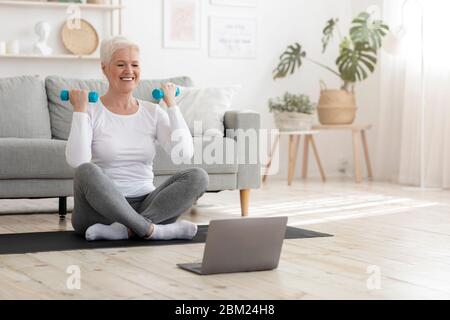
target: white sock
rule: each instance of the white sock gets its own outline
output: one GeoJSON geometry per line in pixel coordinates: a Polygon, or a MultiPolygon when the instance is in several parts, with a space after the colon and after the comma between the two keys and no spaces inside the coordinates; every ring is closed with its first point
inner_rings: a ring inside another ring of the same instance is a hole
{"type": "Polygon", "coordinates": [[[174,223],[165,225],[158,225],[154,224],[153,234],[147,239],[154,240],[163,240],[180,239],[184,239],[191,240],[197,233],[197,225],[191,222],[183,220],[181,220],[174,223]]]}
{"type": "Polygon", "coordinates": [[[86,240],[90,241],[101,240],[123,240],[129,238],[128,233],[128,228],[120,223],[114,223],[110,225],[96,224],[92,226],[87,229],[85,234],[86,240]]]}

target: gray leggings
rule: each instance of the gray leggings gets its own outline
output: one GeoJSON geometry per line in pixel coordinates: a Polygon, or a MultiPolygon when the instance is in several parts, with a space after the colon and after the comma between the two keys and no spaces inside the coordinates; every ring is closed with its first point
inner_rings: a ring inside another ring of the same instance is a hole
{"type": "Polygon", "coordinates": [[[74,209],[72,215],[72,224],[76,233],[84,235],[87,228],[97,223],[109,225],[115,222],[121,223],[130,229],[140,237],[147,235],[151,224],[166,224],[175,222],[179,216],[189,209],[197,199],[201,197],[207,190],[209,180],[207,174],[203,169],[197,168],[188,169],[177,173],[166,180],[163,184],[147,195],[135,198],[126,198],[115,186],[112,180],[104,174],[100,167],[92,163],[84,163],[76,169],[74,177],[74,209]]]}

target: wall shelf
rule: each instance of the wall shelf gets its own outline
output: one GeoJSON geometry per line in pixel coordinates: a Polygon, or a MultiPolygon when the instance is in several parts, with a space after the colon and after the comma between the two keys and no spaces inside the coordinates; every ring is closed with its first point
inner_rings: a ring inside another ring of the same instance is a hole
{"type": "Polygon", "coordinates": [[[50,55],[46,56],[42,55],[26,54],[22,54],[14,55],[9,54],[5,55],[0,55],[0,59],[10,58],[11,59],[58,59],[79,60],[100,60],[100,57],[96,55],[76,55],[66,54],[50,55]]]}
{"type": "MultiPolygon", "coordinates": [[[[122,0],[110,0],[103,4],[86,4],[70,2],[55,2],[20,0],[0,0],[0,7],[20,8],[25,11],[27,8],[50,9],[54,8],[59,9],[63,9],[65,10],[71,6],[76,6],[82,9],[89,9],[103,11],[110,17],[110,29],[109,36],[122,34],[122,11],[126,8],[122,4],[122,0]]],[[[77,55],[60,53],[62,54],[55,54],[47,56],[32,54],[12,54],[0,55],[0,59],[44,59],[51,60],[49,59],[82,60],[100,60],[99,54],[91,55],[77,55]]]]}
{"type": "Polygon", "coordinates": [[[71,3],[51,2],[29,1],[22,1],[0,0],[0,6],[26,6],[31,7],[54,8],[67,8],[70,6],[75,5],[83,9],[91,9],[111,11],[114,10],[120,10],[124,9],[124,5],[100,4],[89,4],[71,3]]]}

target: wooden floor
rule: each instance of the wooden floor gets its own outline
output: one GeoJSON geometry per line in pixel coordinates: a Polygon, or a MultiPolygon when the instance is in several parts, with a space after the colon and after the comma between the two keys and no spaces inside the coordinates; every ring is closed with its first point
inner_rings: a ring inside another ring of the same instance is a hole
{"type": "MultiPolygon", "coordinates": [[[[250,216],[289,215],[289,225],[334,234],[332,238],[285,240],[279,267],[276,271],[239,274],[218,275],[201,277],[178,269],[176,263],[200,261],[204,244],[58,252],[16,255],[0,255],[0,299],[271,299],[450,299],[450,191],[420,191],[399,186],[379,183],[355,184],[351,181],[332,181],[324,184],[317,180],[297,181],[289,188],[285,181],[271,179],[262,189],[252,193],[250,216]],[[66,285],[69,274],[65,272],[70,265],[80,266],[81,274],[81,290],[69,290],[66,285]]],[[[71,229],[70,221],[65,225],[59,225],[56,214],[16,215],[1,215],[7,212],[50,212],[57,208],[57,199],[45,200],[0,200],[0,228],[0,233],[46,231],[71,229]]],[[[197,223],[205,223],[212,219],[240,217],[238,191],[205,195],[186,218],[197,223]]]]}

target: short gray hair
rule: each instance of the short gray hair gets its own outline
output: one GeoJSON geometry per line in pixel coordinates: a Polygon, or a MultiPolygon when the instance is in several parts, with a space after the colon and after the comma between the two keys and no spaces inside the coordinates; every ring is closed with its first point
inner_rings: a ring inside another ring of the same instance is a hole
{"type": "Polygon", "coordinates": [[[110,64],[113,54],[117,51],[124,48],[129,48],[131,47],[140,50],[139,46],[134,42],[125,37],[121,36],[116,36],[109,38],[102,41],[100,49],[100,59],[103,64],[110,64]]]}

